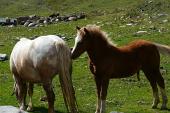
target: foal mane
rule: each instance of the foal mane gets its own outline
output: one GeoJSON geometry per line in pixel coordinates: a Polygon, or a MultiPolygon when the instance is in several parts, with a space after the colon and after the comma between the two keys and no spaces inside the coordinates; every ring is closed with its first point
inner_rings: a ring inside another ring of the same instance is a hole
{"type": "Polygon", "coordinates": [[[84,29],[85,27],[90,34],[92,38],[96,38],[96,40],[100,40],[104,42],[102,43],[104,43],[115,46],[117,45],[111,41],[109,37],[108,39],[108,34],[100,29],[100,26],[94,25],[88,25],[83,28],[84,29]]]}

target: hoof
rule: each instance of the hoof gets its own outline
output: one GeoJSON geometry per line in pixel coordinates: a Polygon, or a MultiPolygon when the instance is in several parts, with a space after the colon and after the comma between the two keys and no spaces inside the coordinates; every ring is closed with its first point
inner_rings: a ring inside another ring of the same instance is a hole
{"type": "Polygon", "coordinates": [[[22,106],[21,105],[20,110],[23,110],[23,112],[26,108],[22,106]]]}
{"type": "Polygon", "coordinates": [[[153,105],[152,108],[153,109],[157,109],[157,106],[153,105]]]}
{"type": "Polygon", "coordinates": [[[33,111],[33,108],[28,106],[27,109],[28,113],[29,112],[33,111]]]}
{"type": "Polygon", "coordinates": [[[162,106],[161,109],[162,110],[166,110],[169,109],[165,106],[162,106]]]}
{"type": "Polygon", "coordinates": [[[94,112],[96,113],[100,113],[100,109],[99,109],[94,112]]]}

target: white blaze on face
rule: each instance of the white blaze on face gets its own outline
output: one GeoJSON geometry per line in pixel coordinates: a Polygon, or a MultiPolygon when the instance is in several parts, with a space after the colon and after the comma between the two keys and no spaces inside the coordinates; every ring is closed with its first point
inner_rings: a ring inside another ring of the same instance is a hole
{"type": "Polygon", "coordinates": [[[73,53],[76,48],[78,43],[80,42],[82,38],[80,37],[80,33],[77,33],[77,37],[75,39],[75,43],[73,49],[71,53],[73,53]]]}

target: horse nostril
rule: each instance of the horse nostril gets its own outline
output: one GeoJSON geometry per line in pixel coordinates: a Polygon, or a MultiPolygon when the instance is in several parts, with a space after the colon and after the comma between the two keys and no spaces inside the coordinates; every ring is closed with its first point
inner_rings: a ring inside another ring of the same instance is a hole
{"type": "Polygon", "coordinates": [[[70,49],[72,52],[73,48],[73,47],[71,47],[70,49]]]}

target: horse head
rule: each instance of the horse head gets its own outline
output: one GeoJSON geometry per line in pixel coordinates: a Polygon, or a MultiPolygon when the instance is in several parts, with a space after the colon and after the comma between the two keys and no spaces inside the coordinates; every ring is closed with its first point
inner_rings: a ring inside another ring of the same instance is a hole
{"type": "Polygon", "coordinates": [[[90,35],[88,29],[84,28],[86,27],[80,28],[81,27],[76,27],[77,31],[77,35],[75,39],[75,43],[73,48],[71,52],[72,59],[76,59],[78,57],[84,52],[88,49],[89,45],[89,41],[90,37],[89,39],[90,35]]]}

